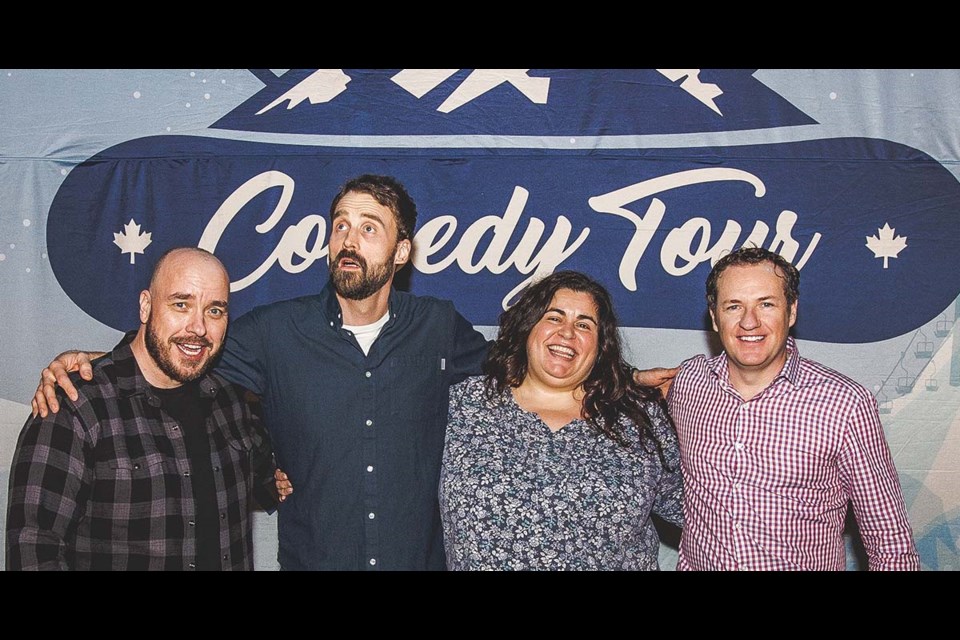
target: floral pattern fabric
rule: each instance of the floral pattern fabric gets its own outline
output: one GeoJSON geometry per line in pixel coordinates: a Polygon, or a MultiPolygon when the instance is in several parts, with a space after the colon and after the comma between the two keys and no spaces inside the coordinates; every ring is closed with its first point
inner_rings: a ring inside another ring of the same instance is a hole
{"type": "Polygon", "coordinates": [[[631,445],[628,449],[596,431],[587,421],[578,418],[554,433],[539,417],[520,408],[509,391],[489,399],[483,377],[472,377],[452,388],[439,492],[447,565],[450,570],[658,570],[659,539],[650,517],[653,512],[672,524],[682,525],[682,484],[676,435],[660,405],[651,401],[646,407],[669,469],[664,468],[656,451],[640,444],[637,426],[621,419],[631,445]]]}

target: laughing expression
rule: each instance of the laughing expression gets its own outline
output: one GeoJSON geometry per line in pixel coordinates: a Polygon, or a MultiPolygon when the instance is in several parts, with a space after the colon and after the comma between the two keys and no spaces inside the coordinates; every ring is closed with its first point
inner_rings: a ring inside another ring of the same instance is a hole
{"type": "Polygon", "coordinates": [[[141,294],[141,320],[144,324],[144,341],[151,362],[139,363],[149,383],[162,388],[170,388],[197,379],[208,371],[223,348],[227,325],[227,303],[229,292],[229,280],[223,268],[213,259],[188,253],[169,257],[149,290],[141,294]]]}
{"type": "Polygon", "coordinates": [[[555,388],[574,390],[580,387],[588,378],[597,359],[598,349],[598,308],[590,294],[560,288],[554,295],[546,311],[531,331],[527,340],[528,377],[540,384],[555,388]]]}
{"type": "Polygon", "coordinates": [[[738,376],[749,376],[751,380],[769,383],[779,374],[787,358],[786,347],[789,331],[796,321],[797,303],[788,305],[784,289],[784,279],[777,275],[775,266],[767,261],[759,264],[731,266],[722,272],[718,278],[716,309],[711,311],[713,325],[728,356],[731,378],[738,376]]]}

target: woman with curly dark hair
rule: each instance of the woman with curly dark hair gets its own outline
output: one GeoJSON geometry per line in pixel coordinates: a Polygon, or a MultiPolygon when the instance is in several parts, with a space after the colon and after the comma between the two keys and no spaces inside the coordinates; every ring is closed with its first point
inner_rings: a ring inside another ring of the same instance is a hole
{"type": "Polygon", "coordinates": [[[449,569],[612,570],[656,570],[659,541],[650,513],[678,525],[682,523],[682,486],[677,439],[657,390],[634,385],[630,366],[624,361],[612,300],[603,286],[579,272],[565,271],[546,276],[526,289],[517,303],[501,315],[499,334],[484,366],[485,376],[473,377],[452,388],[439,495],[449,569]]]}

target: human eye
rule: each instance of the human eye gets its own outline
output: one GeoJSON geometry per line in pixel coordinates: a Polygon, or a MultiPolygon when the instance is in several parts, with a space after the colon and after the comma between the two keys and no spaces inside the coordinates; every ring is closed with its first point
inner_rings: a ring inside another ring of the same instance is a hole
{"type": "Polygon", "coordinates": [[[576,324],[579,330],[588,331],[592,330],[593,325],[591,323],[585,322],[580,322],[576,324]]]}
{"type": "Polygon", "coordinates": [[[222,317],[226,315],[226,310],[220,307],[213,307],[208,310],[209,314],[216,318],[222,317]]]}

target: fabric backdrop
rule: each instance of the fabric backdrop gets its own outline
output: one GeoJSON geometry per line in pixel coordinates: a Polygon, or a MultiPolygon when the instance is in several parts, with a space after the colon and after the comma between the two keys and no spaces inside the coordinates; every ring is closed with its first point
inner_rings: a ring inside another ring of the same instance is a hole
{"type": "MultiPolygon", "coordinates": [[[[712,262],[729,249],[753,243],[779,252],[802,270],[799,318],[794,332],[802,354],[844,372],[874,392],[899,474],[924,569],[949,570],[960,568],[960,345],[954,342],[960,290],[960,187],[957,164],[960,135],[960,70],[531,69],[77,70],[0,70],[0,336],[0,481],[6,488],[12,453],[42,366],[65,348],[109,349],[137,320],[137,298],[158,255],[171,246],[195,245],[214,251],[230,270],[233,317],[259,304],[318,291],[326,279],[327,208],[341,183],[362,172],[398,176],[419,204],[414,260],[400,284],[416,293],[448,298],[485,334],[495,336],[498,315],[533,278],[560,269],[584,270],[605,284],[614,296],[631,362],[640,367],[674,365],[697,353],[717,353],[702,295],[712,262]]],[[[257,514],[257,568],[276,569],[276,518],[257,514]]],[[[666,569],[675,564],[675,549],[665,544],[661,556],[666,569]]],[[[859,567],[855,535],[850,537],[850,569],[859,567]]]]}

